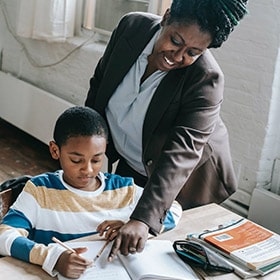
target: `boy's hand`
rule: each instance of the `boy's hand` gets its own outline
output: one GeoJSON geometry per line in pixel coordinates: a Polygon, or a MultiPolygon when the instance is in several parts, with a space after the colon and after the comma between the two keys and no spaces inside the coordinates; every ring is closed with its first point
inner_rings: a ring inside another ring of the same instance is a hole
{"type": "Polygon", "coordinates": [[[97,230],[98,232],[99,230],[99,235],[102,236],[105,232],[105,238],[111,240],[113,240],[117,235],[119,230],[124,224],[124,222],[120,220],[107,220],[98,225],[97,230]]]}
{"type": "Polygon", "coordinates": [[[93,261],[88,260],[78,254],[84,253],[88,249],[86,248],[75,248],[76,254],[69,251],[64,251],[60,256],[55,266],[55,269],[62,275],[69,278],[75,279],[79,278],[84,271],[89,267],[93,265],[93,261]]]}
{"type": "Polygon", "coordinates": [[[148,237],[149,227],[144,223],[140,221],[134,220],[130,220],[130,221],[120,228],[111,249],[111,251],[108,258],[109,261],[112,261],[119,250],[123,255],[128,255],[129,253],[133,254],[137,252],[142,252],[144,248],[146,241],[148,237]]]}

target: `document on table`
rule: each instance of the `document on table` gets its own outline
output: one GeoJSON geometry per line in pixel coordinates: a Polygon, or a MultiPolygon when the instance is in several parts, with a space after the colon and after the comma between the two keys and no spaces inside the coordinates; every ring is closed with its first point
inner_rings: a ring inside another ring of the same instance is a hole
{"type": "Polygon", "coordinates": [[[184,263],[177,255],[172,246],[172,242],[168,240],[148,240],[142,253],[135,254],[126,256],[122,255],[119,255],[119,258],[130,275],[132,280],[154,280],[158,279],[167,280],[196,280],[200,279],[195,273],[190,266],[184,263]]]}
{"type": "MultiPolygon", "coordinates": [[[[95,262],[94,267],[88,268],[85,272],[79,279],[82,280],[94,279],[95,280],[116,280],[120,279],[125,280],[131,280],[131,279],[126,270],[118,258],[115,258],[113,262],[108,262],[107,259],[111,248],[111,244],[109,244],[98,259],[95,262]]],[[[89,241],[87,242],[73,242],[66,244],[73,248],[82,247],[87,247],[88,251],[82,254],[81,255],[88,259],[94,259],[94,258],[104,244],[104,241],[89,241]]],[[[58,274],[58,280],[66,280],[70,279],[58,274]]]]}
{"type": "MultiPolygon", "coordinates": [[[[91,279],[98,280],[143,280],[147,279],[152,280],[158,279],[167,280],[198,280],[198,277],[191,268],[191,267],[184,263],[176,254],[172,246],[171,241],[165,240],[148,240],[143,251],[143,252],[125,256],[119,254],[112,262],[108,262],[107,258],[112,245],[108,245],[105,250],[96,261],[94,266],[87,269],[85,273],[78,279],[82,280],[87,280],[91,279]]],[[[104,241],[89,241],[87,242],[78,242],[66,243],[71,247],[88,247],[88,251],[82,255],[86,258],[93,259],[104,243],[104,241]]],[[[58,280],[64,280],[69,279],[59,275],[58,280]]]]}

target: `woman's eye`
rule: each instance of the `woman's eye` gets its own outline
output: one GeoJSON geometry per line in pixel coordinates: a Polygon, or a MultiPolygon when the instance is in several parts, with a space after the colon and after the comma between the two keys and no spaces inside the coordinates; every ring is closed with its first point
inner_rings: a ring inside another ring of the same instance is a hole
{"type": "Polygon", "coordinates": [[[194,57],[201,55],[194,52],[189,50],[188,52],[188,56],[193,57],[194,57]]]}
{"type": "Polygon", "coordinates": [[[180,44],[180,42],[173,37],[171,37],[171,41],[174,45],[179,46],[180,44]]]}

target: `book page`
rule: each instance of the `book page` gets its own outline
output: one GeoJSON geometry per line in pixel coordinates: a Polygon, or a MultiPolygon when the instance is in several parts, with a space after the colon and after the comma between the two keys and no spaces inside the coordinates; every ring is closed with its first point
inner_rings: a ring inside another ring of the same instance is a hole
{"type": "MultiPolygon", "coordinates": [[[[108,262],[107,260],[112,244],[109,244],[101,255],[96,261],[93,267],[87,269],[83,275],[78,280],[105,280],[103,279],[110,280],[119,280],[117,279],[126,280],[131,280],[131,279],[126,270],[118,258],[115,258],[113,262],[108,262]]],[[[81,255],[88,259],[93,259],[105,243],[105,241],[89,241],[87,242],[67,242],[67,246],[68,245],[73,248],[82,247],[87,247],[88,251],[82,254],[81,255]]],[[[59,280],[68,280],[71,278],[67,278],[61,275],[57,275],[59,280]]]]}
{"type": "Polygon", "coordinates": [[[119,255],[119,257],[133,280],[156,279],[163,279],[190,280],[194,280],[199,279],[198,277],[191,268],[191,267],[184,263],[176,254],[172,246],[171,241],[165,240],[148,240],[143,251],[143,252],[127,256],[119,255]]]}

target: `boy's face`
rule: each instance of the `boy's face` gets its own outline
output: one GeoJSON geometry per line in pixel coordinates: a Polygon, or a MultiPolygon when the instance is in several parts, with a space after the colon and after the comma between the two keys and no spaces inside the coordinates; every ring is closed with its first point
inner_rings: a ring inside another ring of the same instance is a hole
{"type": "Polygon", "coordinates": [[[86,191],[94,191],[100,187],[100,182],[96,177],[100,171],[105,157],[106,145],[106,138],[99,136],[80,136],[69,138],[66,143],[59,148],[52,140],[50,143],[50,150],[51,154],[54,159],[58,159],[62,168],[64,172],[64,179],[66,183],[75,188],[86,191]]]}

